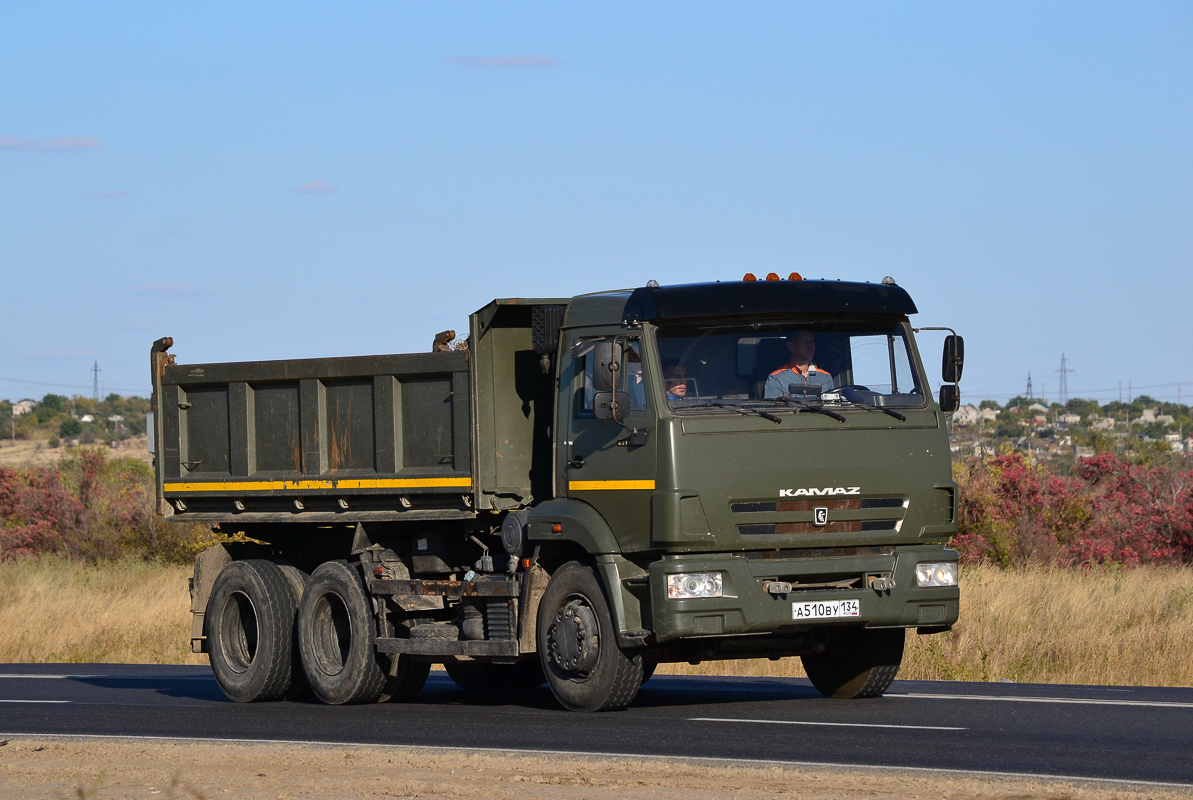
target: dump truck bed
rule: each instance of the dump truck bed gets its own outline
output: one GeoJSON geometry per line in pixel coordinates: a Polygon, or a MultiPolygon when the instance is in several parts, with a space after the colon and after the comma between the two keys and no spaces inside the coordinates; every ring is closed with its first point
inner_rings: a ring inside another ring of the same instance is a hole
{"type": "Polygon", "coordinates": [[[472,514],[473,489],[469,360],[462,352],[213,364],[166,365],[161,373],[158,404],[162,427],[158,471],[160,495],[193,519],[222,519],[232,516],[248,521],[279,521],[300,516],[306,521],[395,518],[414,515],[453,518],[472,514]]]}
{"type": "Polygon", "coordinates": [[[153,351],[157,452],[156,469],[159,509],[196,521],[256,523],[295,522],[317,523],[425,519],[464,519],[486,510],[497,511],[526,506],[552,493],[550,423],[553,407],[553,380],[540,367],[541,354],[534,352],[533,318],[545,308],[562,309],[561,300],[496,300],[470,317],[469,349],[445,352],[210,364],[174,364],[170,339],[159,340],[153,351]]]}

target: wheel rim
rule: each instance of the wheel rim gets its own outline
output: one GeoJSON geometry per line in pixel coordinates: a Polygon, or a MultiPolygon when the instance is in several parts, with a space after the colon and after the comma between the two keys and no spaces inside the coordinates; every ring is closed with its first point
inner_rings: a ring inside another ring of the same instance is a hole
{"type": "Polygon", "coordinates": [[[345,601],[338,595],[331,592],[322,596],[316,601],[313,614],[312,635],[313,652],[316,664],[323,673],[330,676],[338,675],[344,668],[352,642],[351,620],[345,601]]]}
{"type": "Polygon", "coordinates": [[[218,636],[223,659],[228,668],[238,674],[243,674],[250,669],[257,653],[259,630],[255,607],[247,594],[240,592],[232,592],[224,601],[218,619],[218,636]]]}
{"type": "Polygon", "coordinates": [[[576,682],[587,680],[598,662],[600,649],[600,630],[598,617],[587,598],[574,594],[566,600],[554,617],[547,633],[549,657],[552,665],[576,682]]]}

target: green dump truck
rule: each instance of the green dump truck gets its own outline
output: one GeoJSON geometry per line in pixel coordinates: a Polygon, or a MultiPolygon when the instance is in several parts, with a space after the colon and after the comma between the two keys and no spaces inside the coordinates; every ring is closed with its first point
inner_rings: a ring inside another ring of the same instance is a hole
{"type": "Polygon", "coordinates": [[[489,692],[546,684],[568,710],[610,710],[626,707],[659,663],[800,656],[811,682],[827,696],[847,698],[879,695],[890,685],[901,663],[906,628],[926,635],[948,630],[958,619],[957,553],[945,546],[956,529],[957,486],[953,481],[945,414],[956,409],[964,349],[959,336],[946,336],[941,393],[932,398],[908,317],[917,311],[909,295],[889,278],[877,283],[801,280],[792,278],[645,287],[558,299],[497,299],[469,317],[469,333],[456,349],[414,354],[194,365],[176,364],[168,337],[152,345],[157,511],[175,521],[213,524],[231,540],[199,554],[192,579],[192,651],[208,653],[218,684],[233,701],[256,701],[310,695],[331,704],[410,699],[421,689],[434,662],[466,689],[489,692]]]}

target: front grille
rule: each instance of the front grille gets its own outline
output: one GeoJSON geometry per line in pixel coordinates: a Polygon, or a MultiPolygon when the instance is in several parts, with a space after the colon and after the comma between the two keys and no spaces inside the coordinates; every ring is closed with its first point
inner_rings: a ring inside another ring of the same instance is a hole
{"type": "Polygon", "coordinates": [[[905,498],[894,496],[877,497],[833,498],[826,497],[732,502],[729,510],[734,514],[749,514],[754,518],[737,526],[741,536],[800,535],[823,533],[895,532],[899,530],[906,503],[905,498]],[[880,509],[898,510],[897,515],[878,519],[855,518],[868,516],[863,512],[880,509]],[[815,509],[827,509],[829,519],[824,525],[816,525],[812,517],[815,509]],[[761,515],[776,515],[769,518],[761,515]]]}
{"type": "Polygon", "coordinates": [[[740,502],[731,504],[730,509],[732,513],[780,513],[800,511],[810,511],[816,507],[825,507],[830,510],[856,510],[886,508],[903,508],[905,500],[899,497],[877,497],[871,498],[789,500],[772,501],[740,502]]]}
{"type": "Polygon", "coordinates": [[[770,560],[838,558],[847,558],[885,556],[894,556],[894,548],[881,546],[859,546],[852,547],[813,548],[794,550],[785,550],[781,549],[758,551],[748,551],[741,555],[751,560],[770,560]]]}
{"type": "Polygon", "coordinates": [[[740,535],[787,535],[817,533],[835,533],[885,531],[898,531],[899,520],[886,519],[884,520],[851,520],[832,522],[818,526],[812,523],[786,523],[739,525],[738,530],[740,535]]]}

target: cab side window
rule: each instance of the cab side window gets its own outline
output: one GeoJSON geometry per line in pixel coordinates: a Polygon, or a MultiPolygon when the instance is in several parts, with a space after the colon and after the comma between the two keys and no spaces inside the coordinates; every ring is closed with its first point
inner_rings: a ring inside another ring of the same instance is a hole
{"type": "MultiPolygon", "coordinates": [[[[642,366],[640,339],[623,339],[623,356],[619,373],[619,391],[627,392],[631,398],[631,408],[635,410],[646,410],[646,381],[642,366]]],[[[582,388],[580,393],[579,402],[575,404],[576,416],[591,417],[593,410],[593,398],[596,391],[593,384],[594,355],[591,351],[582,358],[582,388]]]]}

